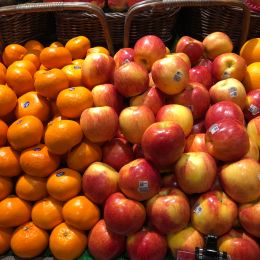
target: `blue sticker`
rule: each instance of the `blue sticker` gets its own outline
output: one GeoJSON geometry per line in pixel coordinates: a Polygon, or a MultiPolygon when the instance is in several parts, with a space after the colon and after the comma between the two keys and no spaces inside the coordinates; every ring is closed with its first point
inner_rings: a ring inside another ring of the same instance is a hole
{"type": "Polygon", "coordinates": [[[55,176],[59,177],[63,176],[65,173],[62,171],[55,174],[57,175],[55,176]]]}
{"type": "Polygon", "coordinates": [[[30,102],[28,101],[24,103],[23,102],[23,107],[26,108],[30,105],[30,102]]]}
{"type": "Polygon", "coordinates": [[[36,147],[31,150],[35,151],[40,151],[42,149],[40,147],[36,147]]]}

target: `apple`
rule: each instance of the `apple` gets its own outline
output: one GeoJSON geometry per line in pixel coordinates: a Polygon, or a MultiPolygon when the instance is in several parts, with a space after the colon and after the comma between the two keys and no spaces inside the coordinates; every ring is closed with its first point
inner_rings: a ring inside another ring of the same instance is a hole
{"type": "Polygon", "coordinates": [[[212,62],[211,60],[204,57],[202,57],[198,63],[197,65],[199,66],[203,66],[207,68],[212,75],[212,62]]]}
{"type": "Polygon", "coordinates": [[[253,159],[257,161],[259,161],[259,149],[257,143],[250,138],[249,139],[250,146],[249,149],[247,153],[244,157],[245,158],[249,158],[253,159]]]}
{"type": "Polygon", "coordinates": [[[246,98],[246,102],[244,112],[245,117],[247,121],[249,121],[254,118],[260,115],[260,89],[255,89],[257,90],[252,90],[248,92],[246,98]]]}
{"type": "Polygon", "coordinates": [[[247,132],[249,136],[252,140],[253,141],[254,141],[257,145],[260,150],[260,116],[256,117],[250,120],[247,125],[247,132]]]}
{"type": "Polygon", "coordinates": [[[104,203],[107,198],[112,194],[118,191],[118,182],[119,176],[117,171],[108,165],[104,163],[100,162],[94,162],[87,168],[83,175],[82,180],[82,187],[84,195],[88,198],[93,202],[97,204],[101,204],[104,203]]]}
{"type": "Polygon", "coordinates": [[[137,41],[134,46],[134,61],[145,67],[148,71],[150,71],[154,62],[166,56],[166,47],[163,41],[158,37],[154,35],[146,35],[137,40],[137,41]]]}
{"type": "Polygon", "coordinates": [[[188,66],[189,70],[191,68],[191,64],[189,56],[185,53],[183,52],[179,52],[177,53],[171,53],[166,55],[166,57],[171,56],[176,56],[182,58],[183,62],[184,60],[185,62],[188,66]]]}
{"type": "Polygon", "coordinates": [[[120,138],[113,138],[112,140],[105,143],[102,147],[102,161],[107,164],[114,168],[114,169],[118,171],[126,164],[134,160],[134,153],[131,146],[124,140],[120,138]]]}
{"type": "Polygon", "coordinates": [[[125,165],[120,169],[119,174],[119,187],[122,192],[129,198],[139,201],[143,201],[149,199],[159,192],[161,183],[161,178],[159,172],[153,167],[151,163],[144,159],[137,159],[125,165]]]}
{"type": "Polygon", "coordinates": [[[151,87],[143,93],[130,99],[130,106],[139,106],[144,105],[150,108],[153,112],[156,115],[160,108],[164,105],[165,105],[165,99],[164,95],[158,88],[154,87],[151,87]]]}
{"type": "Polygon", "coordinates": [[[147,90],[149,82],[149,77],[148,73],[144,67],[140,65],[136,62],[128,62],[116,69],[114,75],[114,84],[119,93],[125,97],[130,97],[138,95],[142,93],[147,90]]]}
{"type": "Polygon", "coordinates": [[[181,58],[177,56],[170,56],[163,58],[156,61],[153,65],[151,70],[152,76],[152,78],[156,86],[157,87],[164,93],[170,95],[172,95],[180,93],[185,87],[188,82],[189,78],[189,68],[185,61],[181,58]]]}
{"type": "Polygon", "coordinates": [[[82,113],[80,119],[80,125],[86,138],[95,143],[100,143],[108,141],[112,139],[115,135],[117,131],[119,123],[118,120],[118,116],[114,109],[108,106],[105,106],[101,107],[94,107],[85,109],[82,113]]]}
{"type": "Polygon", "coordinates": [[[204,51],[205,54],[209,59],[214,60],[217,56],[222,54],[225,53],[231,53],[233,49],[233,44],[229,36],[226,34],[222,32],[213,32],[206,36],[203,41],[204,51]]]}
{"type": "Polygon", "coordinates": [[[185,152],[203,152],[207,153],[207,149],[205,141],[205,133],[200,133],[196,134],[190,134],[186,140],[185,148],[185,152]]]}
{"type": "Polygon", "coordinates": [[[157,232],[152,230],[148,230],[144,229],[134,234],[128,236],[127,241],[127,252],[130,259],[141,260],[147,259],[152,260],[164,260],[167,252],[167,243],[166,238],[157,232]]]}
{"type": "Polygon", "coordinates": [[[216,103],[222,101],[231,101],[235,103],[243,110],[246,104],[246,92],[245,88],[242,83],[238,80],[234,78],[230,78],[223,80],[219,81],[211,87],[209,91],[210,97],[213,103],[216,103]]]}
{"type": "Polygon", "coordinates": [[[204,120],[202,118],[202,120],[195,122],[194,123],[190,134],[204,133],[206,132],[204,120]]]}
{"type": "Polygon", "coordinates": [[[141,144],[134,144],[132,148],[133,148],[134,158],[136,159],[141,158],[145,158],[141,144]]]}
{"type": "Polygon", "coordinates": [[[256,260],[260,259],[260,248],[256,241],[248,235],[242,231],[238,231],[233,229],[232,230],[223,236],[218,239],[218,246],[220,251],[222,251],[227,252],[227,253],[230,257],[230,259],[235,260],[240,260],[245,259],[256,260]]]}
{"type": "Polygon", "coordinates": [[[148,127],[155,122],[155,118],[154,114],[151,109],[150,109],[146,106],[131,106],[126,108],[120,113],[119,118],[119,125],[122,132],[125,137],[129,142],[134,143],[141,143],[142,138],[143,134],[148,127]]]}
{"type": "Polygon", "coordinates": [[[244,116],[243,112],[239,106],[233,102],[229,101],[221,101],[212,105],[208,110],[205,116],[205,121],[204,121],[206,129],[210,128],[212,125],[223,119],[234,119],[241,123],[243,126],[244,124],[244,116]]]}
{"type": "Polygon", "coordinates": [[[88,237],[88,248],[89,252],[95,259],[100,260],[111,260],[116,258],[122,254],[125,250],[125,246],[126,240],[124,236],[117,234],[114,233],[109,230],[108,229],[104,220],[105,219],[100,219],[91,230],[88,237]]]}
{"type": "Polygon", "coordinates": [[[146,208],[148,218],[151,223],[160,233],[164,234],[168,234],[172,232],[177,232],[181,230],[187,226],[190,220],[190,209],[189,202],[185,194],[180,190],[176,188],[162,188],[158,194],[157,194],[149,200],[148,200],[146,208]]]}
{"type": "Polygon", "coordinates": [[[216,178],[217,172],[217,168],[216,163],[213,157],[211,157],[208,153],[202,152],[190,152],[188,153],[184,153],[176,163],[175,166],[175,170],[174,170],[177,180],[179,186],[186,194],[190,194],[201,193],[209,191],[213,184],[216,178]]]}
{"type": "Polygon", "coordinates": [[[198,65],[196,66],[195,66],[189,70],[189,81],[192,82],[196,82],[200,83],[208,89],[212,86],[213,82],[212,76],[210,70],[204,66],[198,65]]]}
{"type": "Polygon", "coordinates": [[[191,226],[189,226],[178,232],[175,232],[168,234],[167,239],[168,243],[168,247],[169,247],[171,251],[173,256],[176,257],[179,251],[179,255],[182,252],[190,252],[193,256],[191,259],[195,259],[194,258],[194,254],[196,247],[201,248],[205,247],[204,246],[204,239],[200,232],[199,232],[191,226]]]}
{"type": "Polygon", "coordinates": [[[196,120],[204,117],[210,105],[210,96],[208,91],[202,84],[195,82],[186,85],[184,89],[181,93],[174,95],[169,98],[169,103],[182,105],[187,107],[191,110],[194,120],[196,120]]]}
{"type": "Polygon", "coordinates": [[[246,159],[242,159],[238,161],[225,165],[219,174],[220,181],[225,192],[235,201],[239,203],[248,203],[259,198],[260,194],[260,164],[253,159],[247,158],[246,159]]]}
{"type": "Polygon", "coordinates": [[[222,235],[227,232],[231,229],[236,219],[238,211],[235,201],[234,203],[225,193],[221,191],[216,190],[214,191],[210,191],[201,195],[196,202],[192,209],[191,219],[193,227],[200,232],[204,234],[213,234],[218,236],[222,235]]]}
{"type": "Polygon", "coordinates": [[[147,128],[143,135],[141,144],[146,159],[152,162],[157,167],[161,170],[167,170],[172,169],[173,164],[177,161],[182,154],[184,150],[185,144],[185,136],[183,131],[181,127],[177,124],[171,121],[167,121],[163,122],[158,122],[153,124],[147,128]]]}
{"type": "Polygon", "coordinates": [[[102,53],[90,53],[92,54],[88,54],[84,61],[82,65],[82,81],[84,85],[85,86],[91,90],[94,86],[106,83],[110,83],[113,79],[112,75],[113,75],[115,67],[115,63],[113,58],[106,54],[102,53]]]}
{"type": "Polygon", "coordinates": [[[94,104],[94,106],[98,107],[105,106],[109,106],[115,109],[118,115],[124,107],[124,102],[123,98],[116,89],[113,84],[102,84],[96,86],[92,89],[92,93],[94,104]]]}
{"type": "MultiPolygon", "coordinates": [[[[128,62],[130,62],[134,61],[134,49],[132,48],[122,48],[118,50],[114,56],[115,63],[116,69],[128,62]]],[[[125,0],[123,0],[124,3],[125,0]]]]}
{"type": "Polygon", "coordinates": [[[193,123],[193,116],[191,110],[185,106],[177,104],[169,104],[162,107],[161,108],[158,112],[156,116],[156,121],[160,122],[167,121],[171,121],[180,125],[183,130],[186,137],[189,135],[192,129],[193,123]]]}
{"type": "Polygon", "coordinates": [[[202,56],[204,51],[204,47],[201,41],[199,41],[191,37],[187,36],[182,36],[178,41],[176,45],[176,50],[175,48],[176,53],[181,52],[182,52],[188,55],[189,58],[192,65],[196,64],[200,59],[202,56]]]}
{"type": "Polygon", "coordinates": [[[219,121],[211,126],[207,131],[205,137],[205,141],[208,153],[212,155],[215,159],[223,161],[235,161],[240,159],[247,154],[250,145],[249,142],[249,137],[244,126],[240,124],[237,120],[231,119],[224,119],[219,121]]]}
{"type": "Polygon", "coordinates": [[[177,182],[176,175],[172,172],[168,173],[167,173],[163,175],[162,176],[162,185],[160,185],[164,188],[178,188],[178,184],[177,182]]]}
{"type": "Polygon", "coordinates": [[[113,11],[122,12],[126,10],[128,6],[127,5],[127,0],[108,0],[107,2],[108,8],[112,10],[113,11]]]}
{"type": "Polygon", "coordinates": [[[118,234],[123,235],[129,235],[139,231],[142,227],[146,218],[146,212],[144,206],[139,202],[126,198],[122,193],[118,192],[109,196],[109,197],[106,201],[104,208],[104,218],[107,228],[111,231],[118,234]]]}
{"type": "Polygon", "coordinates": [[[153,81],[151,72],[149,72],[149,86],[150,88],[155,87],[154,81],[153,81]]]}

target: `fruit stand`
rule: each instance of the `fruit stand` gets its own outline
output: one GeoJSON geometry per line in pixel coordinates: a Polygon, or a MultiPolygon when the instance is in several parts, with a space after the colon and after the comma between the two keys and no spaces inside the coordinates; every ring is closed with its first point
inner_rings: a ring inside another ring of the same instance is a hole
{"type": "Polygon", "coordinates": [[[134,260],[207,259],[260,260],[260,32],[260,11],[256,1],[228,0],[165,0],[140,2],[111,0],[86,3],[72,1],[54,2],[33,0],[28,3],[0,6],[0,239],[0,259],[78,259],[82,260],[103,259],[134,260]]]}

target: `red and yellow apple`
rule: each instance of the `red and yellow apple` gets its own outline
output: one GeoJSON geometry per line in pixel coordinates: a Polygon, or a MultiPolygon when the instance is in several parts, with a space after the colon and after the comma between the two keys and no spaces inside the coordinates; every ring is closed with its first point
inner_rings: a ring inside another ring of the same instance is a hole
{"type": "Polygon", "coordinates": [[[189,81],[191,82],[195,82],[200,83],[209,90],[213,83],[213,81],[211,72],[207,67],[199,65],[198,65],[196,66],[195,66],[189,70],[189,81]]]}
{"type": "MultiPolygon", "coordinates": [[[[114,56],[115,63],[116,69],[128,62],[130,62],[134,61],[134,49],[132,48],[122,48],[118,50],[114,56]]],[[[122,0],[124,1],[126,0],[122,0]]]]}
{"type": "Polygon", "coordinates": [[[205,133],[200,133],[196,134],[190,134],[186,140],[185,148],[185,152],[203,152],[207,153],[207,148],[205,142],[205,133]]]}
{"type": "Polygon", "coordinates": [[[260,149],[260,116],[256,117],[250,120],[247,125],[247,132],[249,136],[252,140],[253,141],[257,144],[259,149],[260,149]]]}
{"type": "Polygon", "coordinates": [[[244,114],[247,121],[249,121],[254,118],[260,115],[260,89],[256,89],[248,92],[246,98],[246,103],[244,111],[244,114]]]}

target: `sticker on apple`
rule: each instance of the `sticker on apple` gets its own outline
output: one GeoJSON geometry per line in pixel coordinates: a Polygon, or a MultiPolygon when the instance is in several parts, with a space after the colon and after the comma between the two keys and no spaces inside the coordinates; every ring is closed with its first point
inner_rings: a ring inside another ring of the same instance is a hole
{"type": "Polygon", "coordinates": [[[231,87],[228,89],[230,97],[237,97],[238,96],[238,92],[236,87],[231,87]]]}
{"type": "Polygon", "coordinates": [[[146,181],[139,181],[138,190],[140,192],[148,192],[149,190],[149,183],[146,179],[146,181]]]}
{"type": "Polygon", "coordinates": [[[258,107],[252,104],[251,104],[248,109],[248,110],[253,116],[257,115],[260,111],[258,107]]]}
{"type": "Polygon", "coordinates": [[[218,124],[213,124],[209,129],[209,131],[212,135],[219,131],[219,127],[218,124]]]}
{"type": "Polygon", "coordinates": [[[201,214],[202,210],[202,207],[199,205],[194,208],[194,213],[197,214],[201,214]]]}

